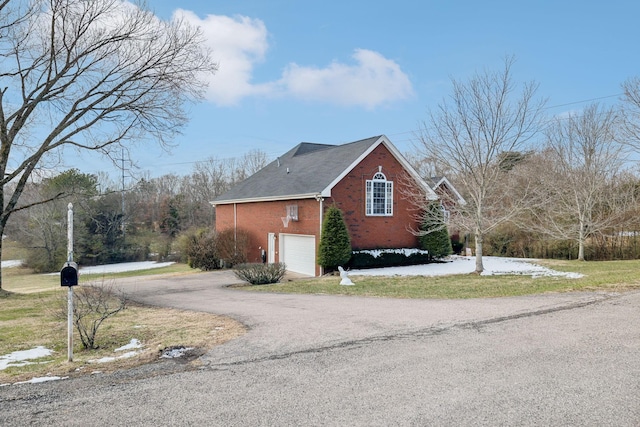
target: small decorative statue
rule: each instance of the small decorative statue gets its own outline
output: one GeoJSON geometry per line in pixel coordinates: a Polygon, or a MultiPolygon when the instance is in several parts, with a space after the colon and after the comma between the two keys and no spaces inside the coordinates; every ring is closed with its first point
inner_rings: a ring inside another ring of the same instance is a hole
{"type": "Polygon", "coordinates": [[[348,276],[347,271],[345,271],[340,265],[338,268],[340,272],[341,280],[340,285],[344,285],[349,286],[355,285],[348,276]]]}

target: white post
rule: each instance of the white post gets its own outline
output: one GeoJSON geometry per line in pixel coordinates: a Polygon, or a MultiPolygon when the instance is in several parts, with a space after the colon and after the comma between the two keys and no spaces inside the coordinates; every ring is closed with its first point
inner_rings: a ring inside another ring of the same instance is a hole
{"type": "MultiPolygon", "coordinates": [[[[73,286],[68,286],[68,335],[68,362],[73,362],[73,286]]],[[[72,203],[68,203],[68,255],[67,262],[73,262],[73,207],[72,203]]]]}
{"type": "Polygon", "coordinates": [[[73,262],[73,204],[69,202],[68,207],[68,219],[67,217],[68,225],[68,257],[67,262],[73,262]]]}
{"type": "MultiPolygon", "coordinates": [[[[319,194],[315,196],[316,199],[319,203],[319,222],[320,224],[318,234],[319,238],[318,241],[322,238],[323,216],[323,203],[324,199],[321,194],[319,194]]],[[[324,272],[324,270],[322,266],[320,266],[320,276],[323,276],[324,272]]]]}

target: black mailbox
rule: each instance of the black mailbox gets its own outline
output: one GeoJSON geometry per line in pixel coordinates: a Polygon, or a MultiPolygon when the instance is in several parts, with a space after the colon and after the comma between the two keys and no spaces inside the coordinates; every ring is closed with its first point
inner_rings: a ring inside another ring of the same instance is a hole
{"type": "Polygon", "coordinates": [[[61,286],[74,286],[78,285],[78,265],[74,262],[66,262],[62,269],[60,273],[61,277],[61,286]]]}

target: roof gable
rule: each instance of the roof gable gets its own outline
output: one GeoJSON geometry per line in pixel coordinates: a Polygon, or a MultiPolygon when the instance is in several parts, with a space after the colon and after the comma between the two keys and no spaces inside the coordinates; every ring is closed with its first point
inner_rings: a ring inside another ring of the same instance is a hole
{"type": "Polygon", "coordinates": [[[439,177],[430,177],[429,180],[432,188],[435,192],[439,187],[443,188],[447,191],[451,192],[456,200],[455,201],[463,205],[466,204],[466,201],[457,190],[449,181],[446,177],[443,176],[439,177]]]}
{"type": "Polygon", "coordinates": [[[310,198],[317,196],[330,197],[332,188],[360,162],[380,144],[384,144],[394,156],[427,192],[435,195],[387,138],[382,135],[340,145],[301,143],[282,155],[259,171],[214,200],[212,204],[222,204],[259,201],[310,198]]]}

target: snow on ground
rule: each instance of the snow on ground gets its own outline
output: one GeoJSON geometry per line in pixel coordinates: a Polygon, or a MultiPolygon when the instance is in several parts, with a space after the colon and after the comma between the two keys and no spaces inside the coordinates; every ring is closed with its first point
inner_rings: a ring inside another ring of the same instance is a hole
{"type": "Polygon", "coordinates": [[[18,267],[22,265],[22,260],[4,260],[6,261],[1,261],[1,268],[7,268],[18,267]]]}
{"type": "MultiPolygon", "coordinates": [[[[99,274],[114,273],[130,271],[150,269],[165,267],[174,264],[174,262],[167,262],[143,261],[141,262],[129,262],[114,264],[94,266],[80,267],[81,272],[87,274],[99,274]]],[[[1,269],[7,268],[18,267],[23,264],[23,260],[6,260],[1,262],[1,269]]],[[[56,272],[51,274],[60,274],[56,272]]]]}
{"type": "Polygon", "coordinates": [[[97,274],[114,273],[130,271],[141,270],[165,267],[174,264],[174,262],[164,262],[160,263],[152,261],[143,261],[141,262],[130,262],[114,264],[86,267],[80,266],[80,273],[87,274],[97,274]]]}
{"type": "Polygon", "coordinates": [[[135,350],[142,348],[143,346],[139,340],[134,338],[128,344],[115,349],[114,352],[121,352],[127,350],[134,350],[123,353],[117,356],[110,356],[104,357],[100,359],[96,359],[88,360],[89,363],[107,363],[112,362],[118,359],[123,359],[133,357],[139,354],[141,352],[135,350]]]}
{"type": "MultiPolygon", "coordinates": [[[[417,275],[424,276],[434,276],[460,274],[469,274],[475,271],[475,257],[455,256],[450,256],[442,263],[433,263],[411,266],[365,269],[351,270],[347,273],[351,276],[359,275],[364,276],[413,276],[417,275]]],[[[535,264],[535,260],[514,258],[506,258],[485,256],[483,259],[484,270],[482,275],[505,275],[509,274],[522,275],[530,275],[534,277],[549,276],[555,276],[571,278],[579,278],[583,276],[578,273],[570,273],[557,271],[535,264]]]]}
{"type": "Polygon", "coordinates": [[[27,381],[17,382],[15,384],[39,383],[64,379],[70,378],[67,376],[63,377],[55,376],[47,376],[45,377],[39,377],[33,378],[27,381]]]}
{"type": "Polygon", "coordinates": [[[24,366],[35,362],[30,362],[31,360],[51,355],[53,351],[42,346],[38,346],[32,349],[12,352],[6,355],[0,355],[0,370],[3,370],[9,367],[15,367],[24,366]]]}
{"type": "MultiPolygon", "coordinates": [[[[389,276],[409,276],[413,275],[430,276],[461,274],[469,274],[475,270],[475,257],[452,256],[447,258],[445,262],[402,267],[394,267],[358,270],[350,270],[348,275],[389,276]]],[[[490,257],[483,257],[484,270],[483,275],[504,275],[508,274],[525,275],[530,275],[534,277],[549,276],[556,276],[570,278],[581,278],[582,274],[574,273],[560,272],[535,264],[535,260],[529,259],[490,257]]],[[[18,351],[5,355],[0,355],[0,370],[13,366],[21,366],[32,363],[30,360],[51,355],[53,351],[42,346],[39,346],[29,350],[18,351]]],[[[163,267],[172,264],[171,262],[159,263],[149,262],[140,262],[124,263],[83,268],[82,271],[86,273],[98,273],[116,272],[163,267]]],[[[113,361],[120,358],[132,357],[139,353],[135,350],[143,347],[139,340],[134,338],[128,344],[113,350],[117,352],[132,350],[114,357],[108,357],[88,361],[92,363],[104,363],[113,361]]],[[[160,356],[164,358],[180,357],[191,348],[178,347],[168,350],[160,356]]],[[[29,380],[25,383],[36,383],[69,378],[63,377],[47,376],[29,380]]]]}
{"type": "Polygon", "coordinates": [[[163,358],[179,358],[183,356],[187,352],[194,349],[192,348],[194,347],[186,347],[180,346],[173,348],[165,349],[160,357],[163,358]]]}
{"type": "MultiPolygon", "coordinates": [[[[457,256],[446,257],[445,262],[424,264],[412,266],[349,270],[348,275],[377,276],[411,276],[415,275],[426,276],[432,276],[462,274],[469,274],[475,271],[475,257],[457,256]]],[[[485,256],[483,260],[484,270],[482,275],[504,275],[508,274],[523,275],[530,275],[534,277],[549,276],[554,276],[572,278],[579,278],[583,276],[578,273],[559,272],[539,265],[532,259],[508,258],[485,256]]],[[[152,261],[145,261],[141,262],[132,262],[86,267],[81,266],[80,273],[87,274],[98,274],[113,273],[158,268],[170,265],[174,262],[166,262],[160,263],[152,261]]],[[[5,268],[5,262],[18,264],[22,261],[3,261],[2,267],[5,268]]]]}
{"type": "Polygon", "coordinates": [[[128,344],[115,349],[114,352],[136,349],[142,348],[143,346],[139,340],[134,338],[129,342],[131,343],[128,344]]]}

